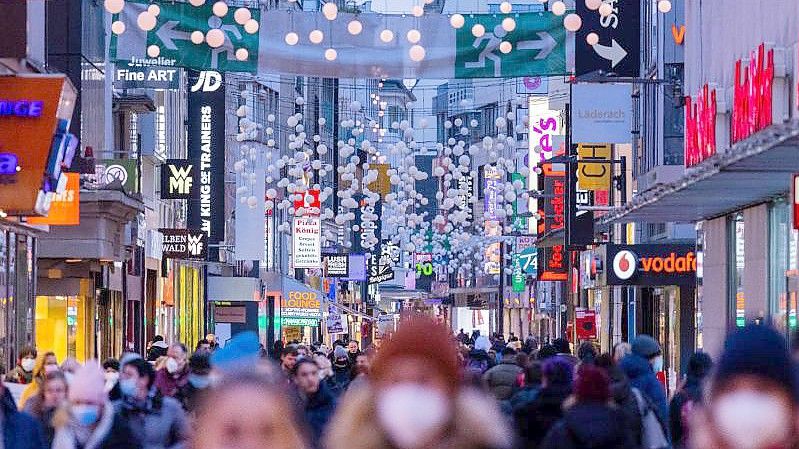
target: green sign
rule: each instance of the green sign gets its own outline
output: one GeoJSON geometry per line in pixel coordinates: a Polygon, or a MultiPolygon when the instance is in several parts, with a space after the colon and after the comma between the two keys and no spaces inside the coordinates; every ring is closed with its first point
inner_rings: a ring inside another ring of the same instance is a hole
{"type": "Polygon", "coordinates": [[[566,31],[563,25],[563,18],[550,13],[532,13],[513,16],[495,15],[487,15],[465,16],[465,25],[456,31],[456,39],[457,51],[455,61],[455,78],[461,78],[487,77],[485,78],[529,76],[542,73],[551,74],[566,74],[566,31]],[[509,33],[502,28],[502,20],[506,17],[515,17],[516,27],[509,33]],[[479,24],[484,27],[485,33],[480,37],[474,37],[472,30],[473,26],[479,24]],[[508,42],[512,47],[508,53],[503,53],[503,42],[508,42]]]}
{"type": "MultiPolygon", "coordinates": [[[[513,213],[511,218],[512,228],[514,231],[521,232],[527,230],[527,221],[526,217],[519,216],[518,213],[519,198],[512,203],[512,209],[513,213]]],[[[522,182],[525,187],[526,185],[526,178],[518,173],[511,173],[511,182],[514,182],[518,180],[522,182]]]]}
{"type": "MultiPolygon", "coordinates": [[[[259,53],[259,30],[251,34],[240,24],[235,21],[234,13],[237,8],[230,6],[226,15],[220,18],[213,14],[212,8],[216,1],[206,1],[202,6],[196,7],[187,2],[174,2],[142,0],[128,0],[122,12],[113,16],[113,20],[124,22],[126,31],[118,35],[112,34],[110,49],[111,58],[115,62],[123,61],[132,64],[188,67],[200,70],[215,69],[219,71],[256,72],[259,53]],[[147,31],[141,30],[138,24],[138,16],[154,3],[160,7],[155,26],[147,31]],[[212,29],[218,29],[224,37],[221,46],[214,48],[210,46],[207,37],[212,29]],[[204,40],[196,44],[192,42],[192,34],[196,31],[202,33],[204,40]],[[158,47],[159,53],[156,57],[148,56],[147,48],[154,45],[158,47]],[[247,55],[243,60],[237,59],[237,51],[239,56],[247,55]]],[[[249,8],[251,18],[257,22],[260,18],[260,10],[249,8]]]]}
{"type": "Polygon", "coordinates": [[[94,179],[90,179],[88,186],[100,189],[123,190],[129,193],[138,193],[139,180],[138,177],[138,161],[135,159],[106,159],[95,162],[95,172],[94,179]]]}
{"type": "Polygon", "coordinates": [[[308,326],[315,327],[319,325],[319,319],[306,317],[307,318],[299,317],[282,317],[281,322],[282,326],[308,326]]]}
{"type": "Polygon", "coordinates": [[[524,292],[526,283],[526,277],[522,269],[521,264],[521,259],[518,253],[514,253],[512,257],[513,274],[512,275],[512,288],[513,292],[519,293],[524,292]]]}
{"type": "Polygon", "coordinates": [[[521,250],[518,254],[521,269],[524,274],[533,276],[537,275],[537,247],[529,247],[521,250]]]}

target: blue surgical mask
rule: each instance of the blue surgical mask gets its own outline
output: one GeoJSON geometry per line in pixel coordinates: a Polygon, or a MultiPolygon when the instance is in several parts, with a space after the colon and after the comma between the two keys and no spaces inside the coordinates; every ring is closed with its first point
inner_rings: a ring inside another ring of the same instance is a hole
{"type": "Polygon", "coordinates": [[[188,378],[188,382],[193,386],[198,389],[204,389],[211,385],[211,380],[209,376],[205,375],[190,374],[188,378]]]}
{"type": "Polygon", "coordinates": [[[85,404],[79,404],[77,405],[73,405],[71,409],[76,422],[83,426],[90,426],[96,423],[99,418],[99,410],[98,406],[85,404]]]}
{"type": "Polygon", "coordinates": [[[119,382],[120,392],[125,396],[134,396],[136,393],[137,387],[134,379],[121,379],[119,382]]]}
{"type": "Polygon", "coordinates": [[[654,358],[652,362],[652,368],[655,373],[659,372],[663,370],[663,366],[664,364],[662,355],[659,355],[654,358]]]}

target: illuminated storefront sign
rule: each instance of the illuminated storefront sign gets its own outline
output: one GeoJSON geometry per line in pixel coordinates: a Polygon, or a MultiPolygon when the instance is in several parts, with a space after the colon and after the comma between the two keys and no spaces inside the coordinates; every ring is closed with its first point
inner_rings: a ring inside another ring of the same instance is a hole
{"type": "Polygon", "coordinates": [[[0,99],[0,116],[11,116],[36,118],[41,117],[44,107],[44,101],[40,100],[16,100],[0,99]]]}
{"type": "Polygon", "coordinates": [[[46,225],[80,225],[80,175],[77,173],[66,173],[67,181],[66,187],[62,193],[55,194],[51,201],[47,217],[28,217],[27,221],[29,224],[46,225]]]}
{"type": "Polygon", "coordinates": [[[206,234],[199,230],[179,229],[169,229],[163,228],[158,231],[163,234],[162,251],[163,258],[184,259],[191,259],[206,260],[208,247],[206,234]]]}
{"type": "Polygon", "coordinates": [[[160,182],[162,199],[195,199],[199,197],[198,185],[195,174],[195,165],[188,160],[178,159],[170,159],[165,161],[161,166],[161,177],[160,182]]]}
{"type": "Polygon", "coordinates": [[[321,303],[318,293],[313,291],[288,291],[286,295],[281,298],[281,315],[284,319],[287,317],[312,318],[317,320],[322,318],[321,303]]]}
{"type": "Polygon", "coordinates": [[[775,68],[773,49],[765,51],[765,44],[761,44],[750,56],[748,65],[744,67],[744,62],[740,59],[735,63],[734,78],[733,105],[731,120],[732,124],[732,143],[738,142],[765,128],[773,123],[772,106],[773,85],[775,68]]]}
{"type": "Polygon", "coordinates": [[[499,200],[498,196],[502,177],[498,169],[490,165],[485,165],[483,169],[484,177],[484,219],[489,220],[497,220],[497,209],[499,206],[499,200]]]}
{"type": "Polygon", "coordinates": [[[690,167],[698,164],[716,153],[716,116],[717,112],[716,89],[705,84],[694,101],[689,95],[685,97],[685,166],[690,167]]]}
{"type": "Polygon", "coordinates": [[[670,245],[644,244],[642,245],[607,245],[606,259],[610,268],[607,273],[607,285],[675,285],[686,284],[695,282],[696,276],[697,260],[694,245],[670,245]]]}

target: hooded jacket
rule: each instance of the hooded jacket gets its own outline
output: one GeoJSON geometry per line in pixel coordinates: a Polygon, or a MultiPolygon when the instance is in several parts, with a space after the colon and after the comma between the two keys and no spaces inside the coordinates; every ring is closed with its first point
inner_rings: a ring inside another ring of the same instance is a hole
{"type": "Polygon", "coordinates": [[[657,379],[648,361],[640,356],[632,353],[625,356],[621,361],[619,366],[629,379],[632,386],[638,389],[650,399],[654,405],[661,423],[668,423],[668,404],[666,394],[663,387],[657,379]]]}
{"type": "Polygon", "coordinates": [[[165,397],[153,391],[143,404],[137,404],[130,397],[118,402],[117,406],[121,416],[126,419],[133,433],[140,438],[144,449],[183,449],[186,445],[189,429],[187,419],[180,403],[175,398],[165,397]]]}
{"type": "Polygon", "coordinates": [[[623,414],[616,408],[600,403],[588,403],[578,403],[568,410],[563,417],[552,427],[539,447],[541,449],[637,449],[630,430],[625,425],[623,414]]]}
{"type": "Polygon", "coordinates": [[[316,393],[307,397],[304,406],[304,417],[307,425],[310,431],[310,441],[313,448],[321,448],[321,439],[333,415],[336,405],[336,399],[330,389],[324,382],[320,382],[319,388],[316,393]]]}
{"type": "MultiPolygon", "coordinates": [[[[142,447],[139,441],[131,431],[122,417],[118,414],[110,403],[106,403],[103,413],[94,430],[81,449],[138,449],[142,447]]],[[[76,449],[80,447],[76,438],[74,425],[68,421],[63,410],[58,412],[56,419],[62,421],[57,427],[51,449],[76,449]]]]}
{"type": "Polygon", "coordinates": [[[0,413],[2,416],[2,423],[3,441],[5,449],[46,449],[46,444],[40,426],[34,418],[24,413],[18,411],[15,402],[8,388],[0,387],[0,413]]]}
{"type": "Polygon", "coordinates": [[[542,388],[533,401],[526,405],[513,410],[515,427],[519,431],[520,443],[520,448],[531,449],[537,448],[552,426],[563,417],[563,404],[572,392],[570,385],[555,384],[542,388]]]}

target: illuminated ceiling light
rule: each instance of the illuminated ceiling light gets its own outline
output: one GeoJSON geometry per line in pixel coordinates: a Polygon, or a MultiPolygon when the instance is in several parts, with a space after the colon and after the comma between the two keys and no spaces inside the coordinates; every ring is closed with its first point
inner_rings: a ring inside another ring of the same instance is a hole
{"type": "Polygon", "coordinates": [[[575,32],[579,30],[582,25],[582,20],[578,14],[572,13],[566,16],[564,20],[564,26],[568,31],[575,32]]]}
{"type": "Polygon", "coordinates": [[[157,45],[151,45],[147,47],[147,53],[149,57],[154,58],[158,57],[160,54],[160,47],[157,45]]]}
{"type": "Polygon", "coordinates": [[[596,45],[599,41],[599,37],[597,33],[593,32],[592,32],[587,35],[586,36],[586,41],[590,46],[596,45]]]}
{"type": "Polygon", "coordinates": [[[424,15],[424,8],[420,5],[414,5],[412,8],[412,15],[416,17],[420,17],[424,15]]]}
{"type": "Polygon", "coordinates": [[[189,3],[194,6],[197,7],[201,6],[205,4],[205,0],[189,0],[189,3]]]}
{"type": "Polygon", "coordinates": [[[554,2],[551,7],[552,12],[556,15],[560,16],[564,14],[566,10],[566,4],[562,1],[558,1],[554,2]]]}
{"type": "Polygon", "coordinates": [[[453,14],[450,18],[450,23],[453,28],[458,29],[462,28],[463,27],[465,23],[465,19],[463,15],[456,13],[457,14],[453,14]]]}
{"type": "Polygon", "coordinates": [[[337,51],[333,48],[329,48],[325,50],[324,55],[325,59],[329,61],[333,61],[336,60],[337,56],[337,51]]]}
{"type": "Polygon", "coordinates": [[[611,4],[609,3],[603,3],[598,9],[600,16],[605,17],[609,16],[613,13],[613,8],[611,4]]]}
{"type": "Polygon", "coordinates": [[[394,38],[394,33],[393,31],[388,29],[384,29],[380,34],[380,38],[382,42],[386,43],[390,43],[394,38]]]}
{"type": "Polygon", "coordinates": [[[348,23],[347,28],[348,32],[352,35],[357,35],[361,33],[363,29],[363,26],[361,22],[356,19],[354,19],[348,23]]]}
{"type": "Polygon", "coordinates": [[[158,16],[160,13],[160,8],[159,6],[155,4],[151,4],[148,8],[147,11],[154,16],[158,16]]]}
{"type": "Polygon", "coordinates": [[[417,30],[416,29],[412,29],[407,32],[406,39],[412,44],[416,44],[420,41],[421,37],[421,33],[417,30]]]}
{"type": "Polygon", "coordinates": [[[246,61],[249,57],[249,53],[247,49],[245,48],[240,48],[236,50],[235,55],[237,60],[242,61],[246,61]]]}
{"type": "Polygon", "coordinates": [[[590,10],[596,10],[602,5],[603,1],[601,0],[584,0],[585,2],[586,7],[590,10]]]}
{"type": "Polygon", "coordinates": [[[259,23],[258,21],[254,19],[250,19],[244,24],[244,28],[246,32],[250,34],[254,34],[258,31],[259,27],[259,23]]]}
{"type": "Polygon", "coordinates": [[[112,24],[111,28],[112,32],[118,35],[124,33],[126,29],[126,26],[124,22],[120,21],[114,21],[112,24]]]}
{"type": "Polygon", "coordinates": [[[670,0],[660,0],[657,5],[660,12],[665,14],[666,13],[670,12],[672,8],[672,4],[670,0]]]}
{"type": "Polygon", "coordinates": [[[214,28],[210,30],[206,33],[206,41],[209,46],[213,48],[221,47],[224,43],[225,36],[224,32],[219,29],[214,28]]]}
{"type": "Polygon", "coordinates": [[[191,42],[195,44],[202,44],[205,38],[204,34],[200,31],[193,31],[190,35],[191,42]]]}
{"type": "Polygon", "coordinates": [[[511,17],[507,17],[502,20],[502,21],[501,25],[503,30],[507,32],[511,32],[515,30],[516,26],[516,20],[511,17]]]}
{"type": "Polygon", "coordinates": [[[149,31],[153,29],[156,25],[156,17],[148,11],[144,11],[140,13],[137,19],[137,24],[139,28],[145,31],[149,31]]]}
{"type": "Polygon", "coordinates": [[[104,6],[107,11],[112,14],[117,14],[121,12],[124,8],[125,2],[124,0],[104,0],[104,6]]]}
{"type": "Polygon", "coordinates": [[[224,17],[228,12],[228,5],[223,1],[218,1],[213,5],[212,10],[213,14],[219,17],[224,17]]]}
{"type": "Polygon", "coordinates": [[[415,62],[421,62],[425,57],[426,53],[425,48],[420,45],[413,45],[409,50],[409,55],[411,60],[415,62]]]}
{"type": "Polygon", "coordinates": [[[316,30],[312,30],[309,34],[309,40],[314,44],[318,44],[322,42],[324,38],[324,34],[321,30],[315,29],[316,30]]]}
{"type": "Polygon", "coordinates": [[[485,27],[481,24],[477,23],[479,24],[475,24],[472,28],[471,31],[474,37],[482,37],[485,33],[485,27]]]}
{"type": "Polygon", "coordinates": [[[511,43],[507,41],[500,42],[499,49],[502,53],[507,54],[511,52],[512,48],[512,47],[511,43]]]}
{"type": "Polygon", "coordinates": [[[235,10],[234,15],[234,19],[239,25],[244,25],[252,18],[251,13],[249,9],[244,7],[240,7],[235,10]]]}
{"type": "Polygon", "coordinates": [[[508,14],[512,11],[512,7],[511,3],[507,1],[503,1],[499,6],[499,10],[504,14],[508,14]]]}
{"type": "Polygon", "coordinates": [[[323,5],[322,10],[323,14],[327,20],[332,21],[336,19],[338,12],[338,8],[335,2],[329,1],[323,5]]]}

